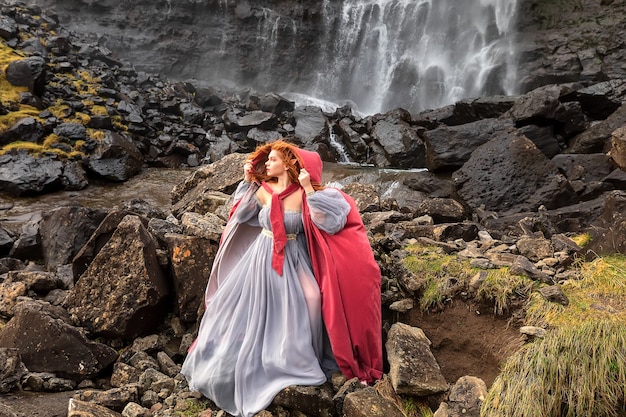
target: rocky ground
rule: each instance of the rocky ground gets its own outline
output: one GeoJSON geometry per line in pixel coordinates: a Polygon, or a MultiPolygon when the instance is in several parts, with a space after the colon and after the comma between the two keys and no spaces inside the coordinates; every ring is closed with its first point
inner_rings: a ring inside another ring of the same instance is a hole
{"type": "MultiPolygon", "coordinates": [[[[473,406],[497,374],[501,361],[520,343],[518,305],[495,317],[493,304],[472,297],[470,289],[481,286],[481,274],[474,281],[445,278],[450,290],[441,306],[425,314],[416,305],[424,291],[423,282],[403,266],[406,246],[417,241],[467,260],[484,271],[504,266],[534,282],[553,302],[564,302],[558,283],[571,278],[572,257],[625,251],[626,175],[624,79],[587,80],[542,86],[518,97],[484,97],[417,114],[401,109],[362,118],[346,107],[329,114],[316,107],[298,108],[280,95],[247,90],[226,92],[189,82],[170,82],[164,77],[135,70],[96,43],[83,42],[37,8],[2,6],[2,100],[0,104],[0,189],[2,193],[0,233],[0,306],[1,404],[0,415],[56,415],[70,395],[94,413],[120,413],[132,403],[126,414],[167,416],[184,411],[186,402],[197,400],[175,371],[192,339],[205,278],[224,223],[225,204],[241,176],[242,158],[258,144],[283,136],[322,155],[325,162],[334,163],[340,156],[331,142],[330,129],[354,163],[332,178],[357,200],[383,274],[384,328],[386,340],[419,348],[415,353],[432,358],[424,375],[389,374],[391,384],[405,383],[409,394],[436,409],[454,393],[474,391],[455,407],[473,406]],[[88,204],[80,196],[107,182],[117,197],[99,205],[88,204]],[[151,169],[187,170],[183,178],[148,180],[141,176],[151,169]],[[62,194],[52,205],[24,209],[23,200],[62,194]],[[593,243],[583,251],[568,238],[589,231],[593,243]],[[432,345],[409,330],[422,328],[432,345]],[[130,275],[119,274],[118,265],[132,267],[130,275]],[[424,391],[423,380],[438,381],[434,384],[424,391]]],[[[298,415],[297,406],[305,398],[326,411],[340,406],[356,415],[372,404],[394,410],[394,390],[381,385],[382,398],[339,377],[331,388],[286,393],[270,412],[275,416],[298,415]]],[[[390,364],[409,360],[410,356],[388,355],[390,364]]]]}

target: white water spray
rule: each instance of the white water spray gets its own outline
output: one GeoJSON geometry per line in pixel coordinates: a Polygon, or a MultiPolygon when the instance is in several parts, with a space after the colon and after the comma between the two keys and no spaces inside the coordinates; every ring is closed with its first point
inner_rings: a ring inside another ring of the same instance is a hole
{"type": "Polygon", "coordinates": [[[307,93],[313,96],[336,102],[351,100],[356,103],[358,111],[370,114],[400,107],[414,112],[451,104],[463,98],[494,94],[514,94],[516,58],[512,39],[517,0],[343,0],[340,13],[334,13],[336,1],[324,0],[325,26],[324,45],[329,45],[317,63],[317,80],[307,93]]]}

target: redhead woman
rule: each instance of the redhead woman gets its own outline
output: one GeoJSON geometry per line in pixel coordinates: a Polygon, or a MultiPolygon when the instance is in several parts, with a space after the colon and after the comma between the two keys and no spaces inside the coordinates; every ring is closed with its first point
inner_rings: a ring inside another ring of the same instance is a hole
{"type": "Polygon", "coordinates": [[[282,140],[263,145],[256,149],[244,165],[244,178],[234,194],[234,204],[216,256],[205,295],[205,309],[196,340],[189,351],[182,368],[191,389],[198,390],[222,409],[235,416],[250,417],[267,407],[279,391],[291,385],[321,385],[333,371],[340,370],[349,378],[357,377],[364,383],[371,383],[382,377],[382,354],[380,296],[380,272],[374,258],[358,211],[351,198],[335,188],[321,186],[322,163],[318,153],[303,150],[282,140]]]}

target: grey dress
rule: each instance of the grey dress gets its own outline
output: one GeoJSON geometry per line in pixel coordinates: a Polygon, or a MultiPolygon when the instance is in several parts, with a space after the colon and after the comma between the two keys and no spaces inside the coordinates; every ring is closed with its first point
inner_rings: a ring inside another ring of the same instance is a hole
{"type": "MultiPolygon", "coordinates": [[[[327,381],[326,372],[336,369],[323,328],[319,288],[313,275],[300,211],[285,210],[284,223],[288,239],[284,252],[283,276],[279,276],[272,267],[273,240],[269,218],[270,208],[260,206],[254,194],[258,186],[241,183],[234,197],[240,201],[225,230],[206,292],[206,309],[199,328],[198,337],[190,349],[181,371],[186,376],[191,389],[200,391],[222,409],[235,416],[249,417],[268,406],[280,390],[291,385],[319,385],[327,381]]],[[[336,189],[328,188],[307,198],[313,220],[317,227],[329,233],[336,233],[344,226],[350,206],[336,189]]]]}

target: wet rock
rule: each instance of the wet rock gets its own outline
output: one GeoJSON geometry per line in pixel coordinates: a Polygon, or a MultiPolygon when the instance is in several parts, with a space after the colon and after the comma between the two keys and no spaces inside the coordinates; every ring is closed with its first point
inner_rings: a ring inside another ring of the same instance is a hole
{"type": "Polygon", "coordinates": [[[35,143],[38,143],[42,141],[45,135],[44,129],[41,123],[32,117],[26,117],[19,120],[7,130],[0,134],[0,147],[15,141],[23,141],[35,143]]]}
{"type": "Polygon", "coordinates": [[[535,89],[530,92],[523,95],[516,99],[515,103],[507,113],[507,116],[519,125],[529,124],[529,122],[544,119],[553,119],[562,105],[559,99],[563,94],[569,91],[558,85],[547,85],[535,89]]]}
{"type": "Polygon", "coordinates": [[[48,155],[36,158],[24,152],[16,152],[0,156],[0,190],[3,190],[12,195],[18,196],[45,192],[49,192],[67,189],[80,189],[81,183],[76,183],[73,172],[70,176],[65,177],[65,167],[72,162],[68,161],[62,161],[55,155],[48,155]]]}
{"type": "Polygon", "coordinates": [[[554,131],[554,127],[550,125],[546,126],[527,125],[517,129],[520,133],[532,141],[536,146],[546,157],[551,158],[560,153],[561,149],[559,142],[554,131]]]}
{"type": "Polygon", "coordinates": [[[3,39],[8,40],[14,38],[17,34],[17,26],[16,21],[12,18],[8,16],[2,15],[0,18],[0,35],[3,39]]]}
{"type": "Polygon", "coordinates": [[[399,168],[422,168],[426,166],[425,148],[424,143],[415,130],[406,123],[400,120],[389,120],[385,119],[376,123],[372,130],[371,136],[380,146],[385,154],[379,156],[387,161],[380,160],[376,164],[383,167],[388,166],[399,168]]]}
{"type": "Polygon", "coordinates": [[[574,154],[597,153],[604,153],[610,151],[611,141],[611,136],[612,132],[626,124],[626,105],[622,105],[613,113],[605,119],[594,125],[588,129],[572,138],[568,143],[568,147],[565,152],[574,154]]]}
{"type": "MultiPolygon", "coordinates": [[[[454,104],[453,113],[454,125],[470,123],[478,120],[496,118],[500,117],[514,105],[515,101],[515,97],[505,96],[490,96],[486,97],[461,99],[454,104]]],[[[451,121],[446,121],[446,125],[452,125],[451,121]]]]}
{"type": "Polygon", "coordinates": [[[549,208],[555,208],[576,203],[577,197],[571,187],[567,187],[567,182],[560,179],[557,167],[540,152],[530,140],[513,131],[499,134],[490,141],[476,149],[463,167],[452,174],[459,194],[472,209],[481,207],[498,212],[507,212],[534,211],[542,204],[549,208]]]}
{"type": "Polygon", "coordinates": [[[496,132],[502,131],[513,126],[512,121],[505,119],[501,120],[497,119],[487,119],[456,126],[443,126],[423,133],[426,156],[425,165],[430,172],[435,172],[450,171],[461,168],[469,158],[473,151],[481,145],[489,141],[496,132]]]}
{"type": "Polygon", "coordinates": [[[5,71],[5,76],[11,85],[27,87],[31,93],[40,96],[43,94],[45,86],[46,70],[46,61],[41,56],[32,56],[10,62],[5,71]]]}
{"type": "Polygon", "coordinates": [[[96,147],[91,153],[87,165],[90,171],[102,177],[112,181],[124,181],[135,175],[141,170],[144,160],[143,156],[131,140],[117,133],[106,131],[104,138],[99,141],[96,147]]]}
{"type": "Polygon", "coordinates": [[[305,147],[311,148],[316,143],[321,141],[328,136],[328,120],[320,108],[312,106],[306,106],[302,107],[297,107],[293,113],[293,115],[296,121],[295,132],[295,137],[299,139],[305,147]]]}

